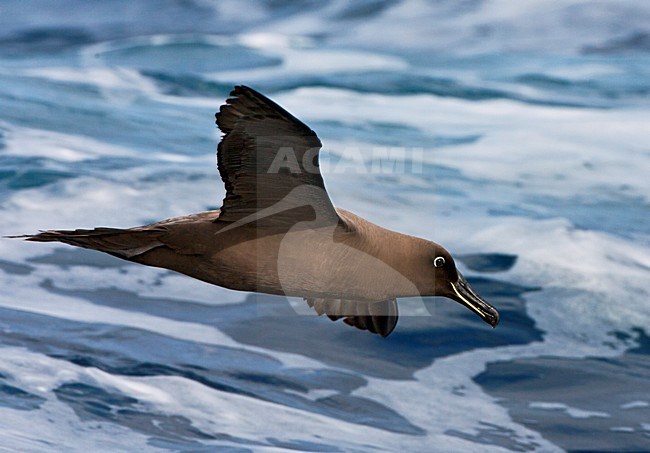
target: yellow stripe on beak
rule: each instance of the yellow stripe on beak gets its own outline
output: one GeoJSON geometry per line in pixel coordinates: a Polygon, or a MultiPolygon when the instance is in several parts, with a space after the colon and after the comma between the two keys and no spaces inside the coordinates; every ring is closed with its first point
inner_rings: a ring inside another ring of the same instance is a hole
{"type": "Polygon", "coordinates": [[[481,311],[473,304],[460,294],[456,286],[457,285],[451,284],[452,287],[457,296],[463,301],[473,310],[478,314],[481,314],[481,311]]]}

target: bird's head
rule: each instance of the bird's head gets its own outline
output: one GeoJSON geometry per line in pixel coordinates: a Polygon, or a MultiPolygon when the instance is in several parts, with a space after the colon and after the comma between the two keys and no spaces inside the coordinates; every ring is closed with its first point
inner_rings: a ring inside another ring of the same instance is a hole
{"type": "Polygon", "coordinates": [[[421,295],[432,296],[442,296],[453,300],[463,305],[475,313],[494,328],[499,323],[499,313],[495,308],[480,297],[471,287],[456,267],[455,262],[450,253],[438,244],[431,243],[425,249],[425,264],[429,268],[425,271],[427,281],[421,295]]]}

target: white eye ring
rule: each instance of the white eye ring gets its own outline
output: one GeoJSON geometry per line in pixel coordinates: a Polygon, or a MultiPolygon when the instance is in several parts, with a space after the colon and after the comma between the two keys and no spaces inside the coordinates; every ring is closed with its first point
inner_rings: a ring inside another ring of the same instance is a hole
{"type": "Polygon", "coordinates": [[[435,268],[439,268],[445,265],[445,258],[440,256],[435,258],[433,263],[435,268]]]}

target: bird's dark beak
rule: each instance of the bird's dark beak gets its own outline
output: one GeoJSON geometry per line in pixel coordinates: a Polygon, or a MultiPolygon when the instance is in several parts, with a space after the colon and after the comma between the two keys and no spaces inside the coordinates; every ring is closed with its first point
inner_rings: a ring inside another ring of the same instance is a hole
{"type": "Polygon", "coordinates": [[[497,310],[475,293],[466,280],[463,275],[458,272],[458,281],[454,283],[451,283],[453,294],[449,297],[460,303],[479,315],[482,319],[493,327],[495,327],[499,322],[499,314],[497,310]]]}

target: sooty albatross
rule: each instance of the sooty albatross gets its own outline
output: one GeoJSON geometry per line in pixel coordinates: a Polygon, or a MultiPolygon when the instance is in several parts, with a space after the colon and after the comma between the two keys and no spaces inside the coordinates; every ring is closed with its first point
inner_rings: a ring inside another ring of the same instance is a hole
{"type": "Polygon", "coordinates": [[[319,314],[385,337],[394,330],[398,317],[396,298],[412,296],[444,296],[464,305],[494,327],[499,321],[498,311],[477,295],[457,269],[450,253],[434,242],[384,229],[350,212],[333,206],[326,191],[318,165],[318,153],[322,144],[314,131],[270,99],[246,86],[236,86],[216,116],[216,122],[223,135],[217,154],[218,169],[227,191],[220,209],[165,220],[148,225],[128,229],[106,228],[43,231],[38,234],[18,236],[30,241],[47,242],[55,241],[107,253],[132,262],[169,269],[212,284],[236,290],[302,297],[319,314]]]}

